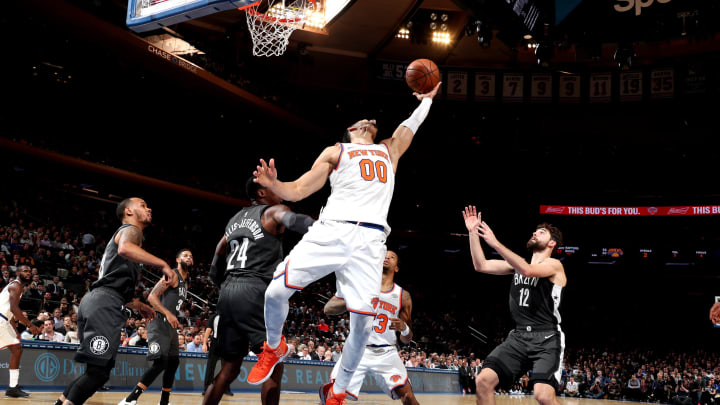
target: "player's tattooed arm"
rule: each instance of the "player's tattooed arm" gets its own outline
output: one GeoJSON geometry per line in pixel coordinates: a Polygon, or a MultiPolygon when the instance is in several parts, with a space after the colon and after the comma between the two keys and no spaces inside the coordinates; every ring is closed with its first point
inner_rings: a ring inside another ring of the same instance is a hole
{"type": "Polygon", "coordinates": [[[161,280],[156,283],[156,284],[148,297],[148,301],[155,310],[160,313],[164,315],[170,325],[174,328],[179,327],[179,322],[176,316],[168,309],[162,304],[161,300],[162,294],[171,286],[161,280]]]}
{"type": "Polygon", "coordinates": [[[159,267],[165,276],[165,282],[172,285],[176,282],[177,276],[165,261],[153,255],[146,251],[141,247],[142,243],[142,231],[138,228],[134,226],[129,226],[120,231],[116,237],[116,241],[118,245],[118,254],[124,258],[132,261],[150,266],[159,267]]]}
{"type": "Polygon", "coordinates": [[[403,289],[402,304],[399,315],[399,318],[391,318],[391,324],[390,329],[399,331],[401,332],[400,339],[403,343],[407,344],[411,342],[413,337],[413,333],[411,328],[412,322],[411,314],[412,312],[412,301],[410,293],[403,289]],[[406,330],[407,327],[407,332],[404,336],[402,332],[406,330]]]}
{"type": "Polygon", "coordinates": [[[347,311],[346,305],[344,299],[334,296],[325,304],[324,310],[325,314],[330,315],[340,315],[347,311]]]}

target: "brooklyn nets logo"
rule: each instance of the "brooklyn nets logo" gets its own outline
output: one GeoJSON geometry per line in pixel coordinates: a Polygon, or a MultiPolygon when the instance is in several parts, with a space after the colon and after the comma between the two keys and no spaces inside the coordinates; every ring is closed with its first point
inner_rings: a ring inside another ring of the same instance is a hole
{"type": "Polygon", "coordinates": [[[58,375],[60,370],[60,364],[58,358],[53,353],[43,353],[35,359],[34,367],[35,375],[40,381],[47,382],[54,381],[58,375]]]}
{"type": "Polygon", "coordinates": [[[103,336],[94,336],[90,341],[89,346],[92,353],[96,355],[101,355],[106,353],[109,347],[109,342],[107,338],[103,336]]]}
{"type": "Polygon", "coordinates": [[[152,342],[149,347],[149,353],[154,354],[158,353],[160,349],[160,347],[159,343],[155,342],[152,342]]]}

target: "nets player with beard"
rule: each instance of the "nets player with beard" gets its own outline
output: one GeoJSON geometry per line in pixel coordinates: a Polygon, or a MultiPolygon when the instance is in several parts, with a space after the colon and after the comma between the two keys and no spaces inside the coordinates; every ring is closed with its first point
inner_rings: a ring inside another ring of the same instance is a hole
{"type": "Polygon", "coordinates": [[[192,252],[188,249],[182,249],[176,253],[177,268],[173,270],[177,275],[177,280],[173,285],[165,283],[162,279],[158,281],[148,297],[148,301],[157,312],[156,318],[147,325],[148,347],[147,359],[153,362],[151,368],[147,370],[132,392],[123,400],[117,405],[135,405],[139,397],[158,376],[163,372],[162,389],[159,405],[168,405],[174,381],[176,371],[179,365],[179,344],[177,336],[177,329],[180,325],[177,318],[178,312],[187,298],[187,292],[186,281],[194,263],[192,252]]]}
{"type": "Polygon", "coordinates": [[[0,293],[0,350],[7,348],[11,352],[9,364],[9,373],[10,379],[8,388],[5,394],[9,397],[20,398],[29,397],[29,394],[21,390],[18,384],[19,376],[19,369],[22,352],[20,336],[12,322],[13,319],[22,324],[27,326],[28,330],[34,335],[39,333],[39,329],[25,316],[19,306],[20,299],[24,288],[26,284],[30,283],[32,276],[30,267],[26,265],[20,265],[16,273],[16,278],[7,284],[0,293]]]}
{"type": "Polygon", "coordinates": [[[118,204],[116,213],[122,224],[109,240],[101,261],[98,278],[91,286],[91,291],[82,298],[78,313],[78,335],[80,346],[75,356],[75,361],[87,364],[86,373],[78,377],[68,385],[56,404],[73,405],[81,405],[97,391],[109,379],[120,344],[121,330],[127,319],[125,308],[130,308],[149,321],[155,317],[155,311],[135,297],[135,287],[141,274],[140,264],[162,268],[166,284],[173,285],[177,282],[177,275],[165,261],[142,249],[143,237],[143,230],[152,223],[152,211],[141,198],[128,198],[118,204]]]}
{"type": "MultiPolygon", "coordinates": [[[[203,401],[204,405],[216,405],[239,374],[243,359],[249,349],[256,353],[261,353],[266,334],[264,318],[264,295],[276,267],[283,257],[282,235],[286,229],[305,234],[314,221],[311,217],[291,211],[276,194],[254,182],[253,176],[246,182],[246,193],[254,204],[239,211],[227,224],[224,235],[217,246],[209,274],[214,283],[221,286],[217,307],[219,319],[217,330],[217,350],[223,362],[221,370],[207,389],[203,401]]],[[[262,404],[278,404],[283,367],[276,368],[268,380],[263,383],[261,393],[262,404]]]]}
{"type": "MultiPolygon", "coordinates": [[[[399,260],[397,254],[392,251],[387,251],[383,265],[382,284],[377,306],[377,313],[369,340],[361,360],[346,390],[347,394],[351,400],[357,401],[366,374],[375,374],[377,382],[385,382],[380,387],[393,399],[399,399],[405,405],[417,405],[418,402],[414,396],[407,371],[396,349],[397,339],[396,332],[400,332],[400,340],[407,345],[412,341],[412,332],[410,328],[412,308],[412,302],[410,294],[400,286],[394,283],[394,274],[399,271],[399,260]]],[[[324,306],[324,312],[329,315],[339,315],[346,311],[345,299],[336,295],[324,306]]],[[[321,403],[325,404],[332,382],[322,387],[319,392],[321,403]]],[[[341,361],[337,361],[331,375],[331,380],[335,379],[339,371],[341,361]]]]}
{"type": "Polygon", "coordinates": [[[474,267],[477,271],[494,275],[514,274],[510,290],[510,312],[517,326],[510,333],[505,341],[494,349],[488,356],[480,373],[476,378],[477,404],[482,405],[495,405],[494,393],[496,386],[509,387],[531,364],[532,376],[530,382],[536,400],[542,405],[558,405],[556,391],[562,375],[565,338],[561,328],[561,318],[559,310],[563,289],[567,283],[564,267],[560,261],[551,257],[553,250],[562,243],[562,233],[555,227],[546,223],[537,226],[526,246],[533,253],[530,263],[500,243],[474,206],[469,206],[462,212],[469,234],[470,248],[474,267]],[[504,260],[486,260],[480,242],[481,238],[502,256],[504,260]]]}

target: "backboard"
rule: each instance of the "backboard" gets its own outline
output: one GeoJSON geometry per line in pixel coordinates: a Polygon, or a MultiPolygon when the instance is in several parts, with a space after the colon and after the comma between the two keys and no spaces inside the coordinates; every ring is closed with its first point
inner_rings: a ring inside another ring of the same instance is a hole
{"type": "Polygon", "coordinates": [[[129,0],[128,5],[126,23],[129,28],[136,32],[143,32],[153,30],[209,15],[218,12],[233,9],[244,8],[259,2],[259,0],[129,0]]]}

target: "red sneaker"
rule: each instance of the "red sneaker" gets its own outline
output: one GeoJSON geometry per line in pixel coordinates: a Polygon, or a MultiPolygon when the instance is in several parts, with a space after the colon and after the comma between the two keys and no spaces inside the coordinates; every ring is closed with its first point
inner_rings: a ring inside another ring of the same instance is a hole
{"type": "Polygon", "coordinates": [[[276,365],[284,360],[289,355],[289,351],[283,335],[281,341],[277,348],[272,348],[265,342],[263,347],[263,351],[258,355],[258,360],[256,364],[252,369],[248,375],[247,382],[252,385],[259,385],[266,381],[272,374],[276,365]]]}
{"type": "Polygon", "coordinates": [[[322,405],[340,405],[344,404],[347,395],[346,393],[338,394],[334,393],[332,389],[333,383],[328,383],[320,388],[319,392],[320,400],[322,405]]]}

